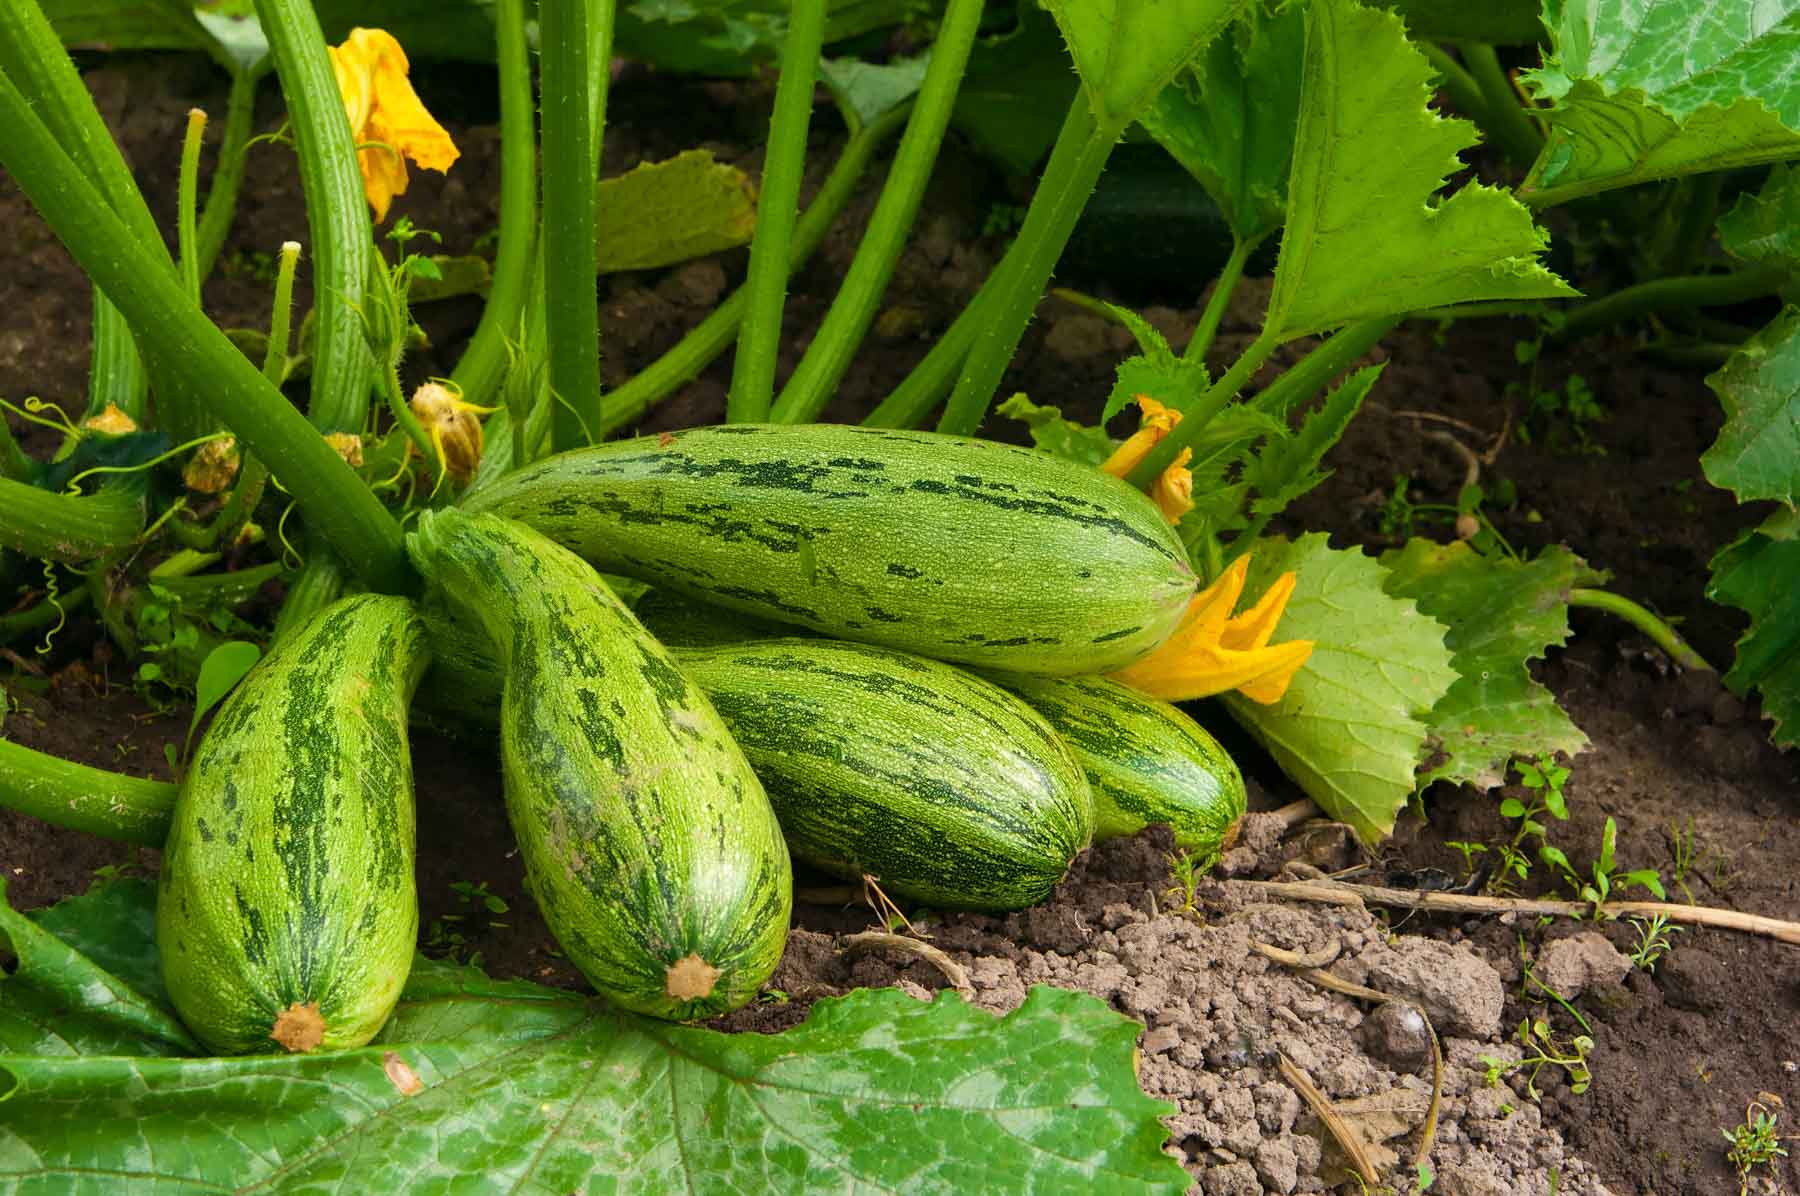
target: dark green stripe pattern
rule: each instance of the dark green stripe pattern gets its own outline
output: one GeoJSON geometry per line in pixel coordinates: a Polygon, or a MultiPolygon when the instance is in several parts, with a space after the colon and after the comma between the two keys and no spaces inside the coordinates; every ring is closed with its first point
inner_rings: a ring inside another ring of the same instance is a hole
{"type": "Polygon", "coordinates": [[[1169,823],[1179,846],[1197,854],[1212,854],[1233,837],[1246,808],[1246,791],[1239,768],[1209,732],[1175,706],[1101,677],[1047,678],[996,674],[992,676],[1042,715],[1075,752],[1093,792],[1097,841],[1134,834],[1151,824],[1169,823]]]}
{"type": "Polygon", "coordinates": [[[794,856],[851,880],[872,874],[885,892],[941,908],[1016,909],[1044,900],[1092,835],[1092,809],[1080,765],[1046,721],[1001,688],[950,665],[875,646],[815,639],[781,639],[678,652],[681,669],[706,690],[762,778],[794,856]]]}
{"type": "Polygon", "coordinates": [[[1183,546],[1151,501],[1124,482],[1091,468],[1011,445],[932,433],[832,425],[732,425],[692,429],[576,450],[519,470],[470,498],[470,507],[522,520],[607,571],[633,576],[733,610],[851,640],[880,644],[940,659],[1020,672],[1060,675],[1114,671],[1140,658],[1172,633],[1196,586],[1183,546]]]}
{"type": "Polygon", "coordinates": [[[280,639],[223,703],[193,757],[178,797],[161,867],[156,925],[164,978],[177,1011],[202,1044],[224,1055],[283,1050],[270,1036],[278,1015],[292,1005],[316,1003],[324,1024],[323,1049],[360,1047],[383,1025],[407,978],[417,939],[415,820],[407,729],[407,706],[429,660],[423,625],[405,598],[364,594],[341,599],[280,639]]]}
{"type": "Polygon", "coordinates": [[[705,695],[692,684],[588,564],[533,530],[505,518],[448,510],[424,514],[407,544],[434,593],[461,621],[482,628],[505,679],[500,712],[502,761],[508,814],[525,859],[530,889],[559,944],[598,991],[624,1008],[681,1021],[723,1013],[750,1000],[775,968],[784,947],[792,897],[790,861],[763,787],[705,695]]]}

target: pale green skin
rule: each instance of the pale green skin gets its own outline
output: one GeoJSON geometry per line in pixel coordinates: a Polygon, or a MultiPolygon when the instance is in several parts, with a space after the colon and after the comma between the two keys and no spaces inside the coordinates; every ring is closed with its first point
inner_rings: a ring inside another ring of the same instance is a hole
{"type": "Polygon", "coordinates": [[[500,712],[502,761],[508,814],[523,854],[530,888],[550,929],[572,961],[603,996],[628,1009],[679,1021],[719,1014],[750,1001],[773,971],[784,949],[792,897],[790,859],[764,789],[713,707],[586,562],[521,524],[495,516],[448,510],[426,514],[407,543],[417,563],[459,618],[484,630],[505,682],[500,712]],[[681,992],[673,967],[693,956],[720,973],[709,992],[681,992]]]}
{"type": "Polygon", "coordinates": [[[368,1042],[386,1021],[407,979],[417,940],[418,912],[414,874],[415,820],[406,728],[409,700],[429,661],[422,624],[407,600],[395,597],[359,595],[341,599],[277,642],[225,701],[195,752],[179,794],[160,872],[156,926],[163,976],[176,1010],[201,1043],[221,1055],[284,1051],[270,1035],[280,1013],[294,1004],[317,1003],[325,1027],[320,1049],[351,1048],[368,1042]]]}

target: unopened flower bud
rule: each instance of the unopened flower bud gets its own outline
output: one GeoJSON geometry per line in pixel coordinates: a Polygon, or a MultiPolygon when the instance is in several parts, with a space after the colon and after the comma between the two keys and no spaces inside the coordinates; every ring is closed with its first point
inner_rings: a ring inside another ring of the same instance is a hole
{"type": "Polygon", "coordinates": [[[479,465],[483,449],[483,429],[479,416],[492,409],[479,407],[460,398],[457,392],[439,383],[429,382],[418,388],[409,402],[410,409],[438,450],[443,469],[453,481],[460,485],[471,479],[479,465]]]}

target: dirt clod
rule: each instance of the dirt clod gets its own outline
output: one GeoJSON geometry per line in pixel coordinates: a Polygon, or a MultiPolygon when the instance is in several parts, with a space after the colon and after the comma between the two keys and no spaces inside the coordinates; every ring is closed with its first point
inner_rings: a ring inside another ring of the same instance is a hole
{"type": "Polygon", "coordinates": [[[1533,973],[1543,985],[1566,999],[1572,1000],[1592,987],[1619,984],[1631,969],[1631,962],[1602,935],[1591,930],[1556,940],[1543,949],[1533,966],[1533,973]]]}

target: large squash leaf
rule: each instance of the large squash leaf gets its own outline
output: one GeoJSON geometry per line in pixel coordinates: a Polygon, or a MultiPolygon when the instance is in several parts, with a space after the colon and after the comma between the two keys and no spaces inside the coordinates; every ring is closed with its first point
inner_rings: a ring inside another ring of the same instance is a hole
{"type": "Polygon", "coordinates": [[[1792,268],[1800,268],[1800,173],[1782,164],[1773,168],[1760,191],[1743,193],[1730,212],[1718,219],[1718,230],[1721,246],[1733,256],[1746,261],[1786,263],[1792,268]]]}
{"type": "Polygon", "coordinates": [[[1123,130],[1155,101],[1158,94],[1245,6],[1244,0],[1045,0],[1063,34],[1097,122],[1104,128],[1123,130]]]}
{"type": "Polygon", "coordinates": [[[130,948],[121,926],[145,927],[152,893],[141,884],[70,902],[34,922],[0,907],[20,968],[0,983],[0,1190],[300,1191],[338,1193],[437,1191],[625,1192],[1082,1191],[1180,1193],[1189,1177],[1161,1148],[1168,1106],[1143,1095],[1131,1066],[1139,1026],[1086,995],[1040,986],[1011,1015],[998,1019],[947,993],[926,1004],[894,990],[866,990],[815,1005],[806,1022],[782,1035],[730,1034],[636,1018],[574,995],[519,981],[493,981],[474,969],[419,959],[391,1023],[371,1048],[318,1055],[227,1059],[152,1057],[168,1047],[166,1008],[75,949],[78,940],[109,954],[122,972],[154,969],[154,944],[140,934],[130,948]],[[26,1040],[12,1030],[35,1019],[44,1033],[26,1040]],[[43,923],[56,922],[71,941],[50,935],[43,923]]]}
{"type": "Polygon", "coordinates": [[[1701,457],[1702,468],[1711,484],[1731,491],[1742,501],[1773,498],[1793,506],[1800,495],[1800,308],[1790,307],[1740,347],[1722,368],[1706,379],[1723,404],[1727,418],[1716,442],[1701,457]]]}
{"type": "Polygon", "coordinates": [[[1577,586],[1596,584],[1605,579],[1564,548],[1552,546],[1531,561],[1486,558],[1461,543],[1443,544],[1417,538],[1383,555],[1380,561],[1392,571],[1385,590],[1391,595],[1414,599],[1420,611],[1444,623],[1458,678],[1428,716],[1431,757],[1416,781],[1421,788],[1437,779],[1489,788],[1503,783],[1512,757],[1559,751],[1573,754],[1587,745],[1587,739],[1557,704],[1554,695],[1530,676],[1526,663],[1568,639],[1568,594],[1577,586]]]}
{"type": "Polygon", "coordinates": [[[1542,69],[1527,74],[1526,81],[1540,99],[1549,100],[1550,137],[1519,193],[1535,205],[1557,203],[1608,189],[1685,174],[1720,170],[1800,155],[1800,90],[1792,82],[1796,53],[1800,51],[1800,0],[1769,0],[1757,3],[1720,3],[1715,0],[1546,0],[1543,14],[1554,46],[1542,69]]]}
{"type": "Polygon", "coordinates": [[[1390,13],[1361,8],[1348,0],[1315,0],[1309,8],[1303,94],[1287,196],[1286,226],[1264,334],[1284,341],[1356,321],[1473,300],[1546,298],[1572,295],[1574,290],[1537,262],[1547,240],[1524,208],[1505,192],[1474,183],[1443,199],[1435,193],[1462,164],[1456,155],[1476,141],[1474,125],[1440,117],[1428,108],[1433,71],[1407,39],[1401,21],[1390,13]]]}
{"type": "Polygon", "coordinates": [[[1255,546],[1246,593],[1259,596],[1282,571],[1297,571],[1296,587],[1276,632],[1276,640],[1315,640],[1314,652],[1278,704],[1260,705],[1233,693],[1223,697],[1229,713],[1264,745],[1282,768],[1329,815],[1347,823],[1372,842],[1386,836],[1413,789],[1415,769],[1424,752],[1428,728],[1426,717],[1457,679],[1443,626],[1418,610],[1414,601],[1387,593],[1388,570],[1358,550],[1333,550],[1322,532],[1293,541],[1262,539],[1255,546]]]}
{"type": "Polygon", "coordinates": [[[1723,679],[1726,685],[1741,696],[1753,688],[1761,692],[1764,715],[1775,722],[1771,740],[1783,748],[1800,745],[1800,622],[1800,516],[1791,508],[1781,508],[1756,529],[1721,551],[1710,564],[1712,577],[1707,592],[1710,599],[1743,609],[1751,615],[1751,627],[1737,643],[1735,662],[1723,679]]]}

